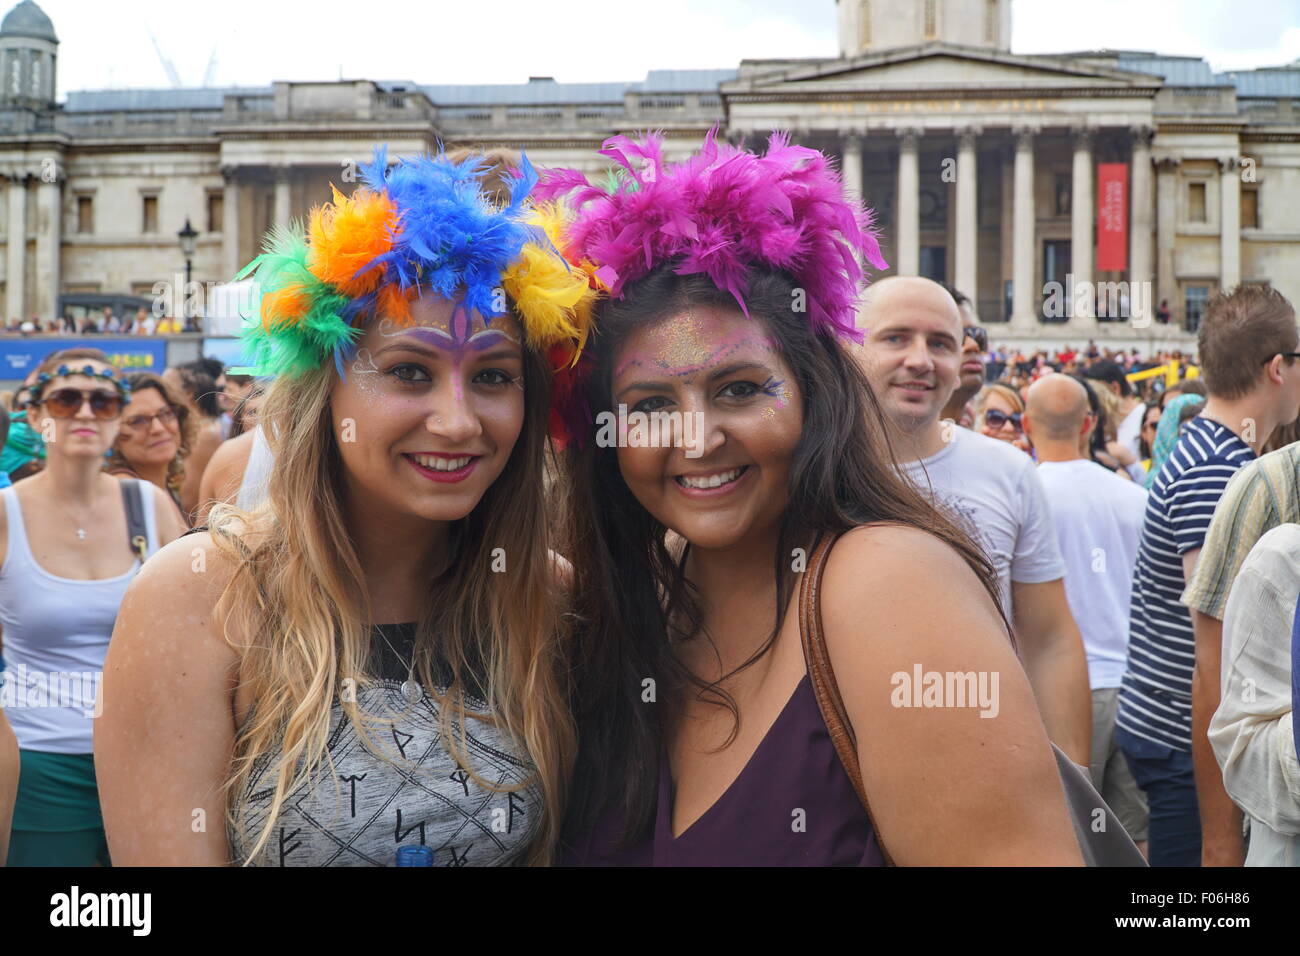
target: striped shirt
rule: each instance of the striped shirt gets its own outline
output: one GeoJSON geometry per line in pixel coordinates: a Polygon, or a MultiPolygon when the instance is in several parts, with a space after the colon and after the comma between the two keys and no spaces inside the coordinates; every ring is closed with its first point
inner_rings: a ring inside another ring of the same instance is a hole
{"type": "Polygon", "coordinates": [[[1182,597],[1182,604],[1216,619],[1224,620],[1230,589],[1249,552],[1267,531],[1284,523],[1300,523],[1300,443],[1293,443],[1247,464],[1230,481],[1217,508],[1192,578],[1182,597]]]}
{"type": "Polygon", "coordinates": [[[1256,457],[1251,447],[1224,425],[1200,416],[1188,422],[1150,491],[1132,590],[1129,649],[1116,723],[1127,732],[1185,753],[1191,751],[1191,686],[1196,649],[1190,613],[1180,602],[1185,583],[1181,556],[1202,547],[1216,507],[1231,476],[1256,457]]]}

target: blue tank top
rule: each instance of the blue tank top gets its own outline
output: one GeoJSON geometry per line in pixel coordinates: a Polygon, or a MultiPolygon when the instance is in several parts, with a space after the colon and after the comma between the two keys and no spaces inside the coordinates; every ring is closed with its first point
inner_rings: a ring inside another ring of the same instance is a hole
{"type": "Polygon", "coordinates": [[[631,846],[619,847],[624,818],[618,810],[607,813],[589,833],[572,840],[561,861],[568,865],[733,866],[884,866],[870,821],[837,754],[818,707],[809,677],[805,674],[783,710],[739,775],[722,796],[678,837],[673,838],[671,818],[675,792],[668,759],[661,756],[656,810],[652,830],[631,846]]]}

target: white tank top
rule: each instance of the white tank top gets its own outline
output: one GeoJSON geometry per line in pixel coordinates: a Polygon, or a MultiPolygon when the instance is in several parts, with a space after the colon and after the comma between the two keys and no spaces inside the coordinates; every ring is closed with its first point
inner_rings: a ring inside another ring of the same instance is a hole
{"type": "Polygon", "coordinates": [[[257,424],[254,429],[253,443],[235,502],[238,507],[244,510],[252,510],[262,503],[268,492],[268,483],[274,459],[261,424],[257,424]]]}
{"type": "MultiPolygon", "coordinates": [[[[31,551],[17,493],[12,487],[1,490],[8,523],[6,556],[0,570],[0,624],[3,628],[4,683],[0,688],[0,701],[21,749],[64,754],[92,753],[92,720],[108,644],[125,590],[141,566],[138,559],[125,574],[106,579],[80,580],[55,576],[38,566],[31,551]]],[[[149,555],[158,549],[155,502],[150,483],[135,481],[144,509],[149,555]]],[[[125,538],[120,544],[124,552],[129,547],[125,538]]]]}

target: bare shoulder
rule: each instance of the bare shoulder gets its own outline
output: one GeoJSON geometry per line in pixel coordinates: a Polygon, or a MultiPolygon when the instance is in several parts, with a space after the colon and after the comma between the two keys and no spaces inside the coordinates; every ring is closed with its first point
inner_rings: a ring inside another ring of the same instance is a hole
{"type": "Polygon", "coordinates": [[[151,490],[154,503],[156,525],[161,543],[166,544],[181,536],[186,529],[185,522],[176,504],[166,492],[151,483],[142,480],[140,484],[151,490]]]}
{"type": "Polygon", "coordinates": [[[954,634],[986,629],[1001,636],[1006,633],[997,608],[972,568],[956,549],[932,533],[919,528],[895,524],[863,526],[844,533],[827,556],[820,598],[829,641],[833,639],[838,625],[871,621],[878,625],[871,630],[887,634],[895,624],[904,632],[912,631],[907,625],[926,621],[932,633],[942,633],[951,627],[954,634]]]}
{"type": "Polygon", "coordinates": [[[146,562],[130,584],[123,606],[153,606],[157,612],[165,611],[179,622],[211,618],[212,611],[237,567],[237,560],[227,547],[219,546],[210,532],[198,532],[178,537],[160,549],[146,562]]]}
{"type": "Polygon", "coordinates": [[[222,442],[213,453],[207,468],[225,470],[238,469],[242,471],[250,457],[255,435],[254,430],[249,430],[231,439],[222,442]]]}

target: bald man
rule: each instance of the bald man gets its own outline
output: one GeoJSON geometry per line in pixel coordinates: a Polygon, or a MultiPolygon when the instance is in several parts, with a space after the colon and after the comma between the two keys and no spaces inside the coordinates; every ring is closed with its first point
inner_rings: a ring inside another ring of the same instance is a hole
{"type": "Polygon", "coordinates": [[[1033,443],[1039,461],[1038,475],[1046,492],[1058,540],[1066,565],[1065,588],[1070,610],[1083,636],[1092,700],[1091,772],[1095,786],[1145,854],[1148,824],[1147,802],[1114,738],[1118,696],[1127,658],[1132,581],[1147,501],[1146,491],[1080,454],[1081,440],[1094,425],[1084,386],[1068,375],[1049,373],[1029,388],[1023,427],[1033,443]]]}
{"type": "Polygon", "coordinates": [[[951,513],[983,548],[997,573],[1002,602],[1014,624],[1023,663],[1051,739],[1078,764],[1089,766],[1090,706],[1086,661],[1080,635],[1071,617],[1062,581],[1065,571],[1043,491],[1030,457],[1012,446],[941,421],[941,413],[959,383],[962,360],[963,323],[955,300],[941,285],[921,277],[890,277],[870,285],[861,312],[866,337],[857,354],[891,427],[891,439],[900,469],[918,488],[951,513]]]}

